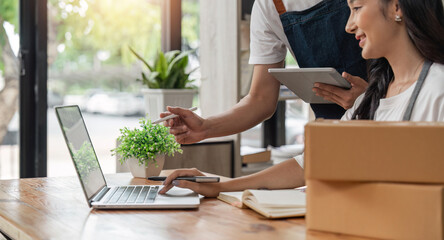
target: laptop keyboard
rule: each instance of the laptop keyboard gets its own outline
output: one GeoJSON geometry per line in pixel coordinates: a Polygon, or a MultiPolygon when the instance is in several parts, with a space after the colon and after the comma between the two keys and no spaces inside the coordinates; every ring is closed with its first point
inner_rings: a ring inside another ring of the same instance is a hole
{"type": "Polygon", "coordinates": [[[104,203],[112,203],[110,204],[116,203],[120,204],[129,203],[139,203],[137,204],[146,203],[153,203],[157,195],[158,190],[160,186],[120,186],[122,187],[114,188],[104,201],[104,203]]]}

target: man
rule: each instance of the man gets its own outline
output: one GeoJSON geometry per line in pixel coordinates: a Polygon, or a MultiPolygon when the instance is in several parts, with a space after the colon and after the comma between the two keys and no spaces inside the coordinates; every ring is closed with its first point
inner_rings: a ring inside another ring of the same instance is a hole
{"type": "Polygon", "coordinates": [[[161,118],[172,113],[181,116],[165,122],[167,126],[171,127],[170,132],[176,136],[176,140],[182,144],[194,143],[207,138],[229,135],[241,132],[254,126],[270,117],[275,111],[279,95],[280,83],[267,72],[269,68],[284,68],[284,61],[288,48],[296,59],[300,67],[333,67],[339,72],[351,83],[352,88],[347,90],[323,84],[317,84],[313,90],[319,95],[338,104],[311,104],[317,118],[339,119],[348,108],[352,107],[356,98],[365,91],[367,84],[363,79],[366,75],[366,65],[361,56],[361,50],[353,36],[344,31],[350,11],[345,0],[286,0],[256,0],[253,7],[251,21],[250,64],[254,64],[252,84],[249,94],[231,109],[221,114],[204,119],[186,109],[169,107],[169,113],[162,113],[161,118]]]}

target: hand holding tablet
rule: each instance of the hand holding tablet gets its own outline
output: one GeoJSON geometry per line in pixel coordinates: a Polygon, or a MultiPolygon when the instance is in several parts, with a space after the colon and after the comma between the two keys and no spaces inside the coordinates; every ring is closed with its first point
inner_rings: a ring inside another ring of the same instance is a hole
{"type": "Polygon", "coordinates": [[[333,68],[273,68],[269,69],[269,73],[273,75],[276,79],[286,86],[292,91],[300,98],[304,101],[308,103],[333,103],[326,100],[322,97],[315,94],[312,90],[315,83],[323,83],[328,84],[346,89],[350,89],[351,87],[350,83],[345,79],[333,68]]]}

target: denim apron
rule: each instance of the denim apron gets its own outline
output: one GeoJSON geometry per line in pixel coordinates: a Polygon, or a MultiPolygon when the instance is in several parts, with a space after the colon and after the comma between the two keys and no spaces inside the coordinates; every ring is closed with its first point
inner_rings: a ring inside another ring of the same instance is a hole
{"type": "MultiPolygon", "coordinates": [[[[350,12],[348,5],[346,0],[325,0],[306,10],[300,11],[286,12],[285,7],[281,0],[274,0],[277,11],[279,12],[284,31],[298,63],[299,67],[303,68],[318,67],[334,67],[339,73],[346,72],[367,80],[366,67],[366,62],[361,56],[361,49],[357,41],[353,35],[345,32],[345,28],[350,12]]],[[[335,119],[340,119],[346,110],[336,104],[310,104],[315,114],[316,118],[335,119]]]]}

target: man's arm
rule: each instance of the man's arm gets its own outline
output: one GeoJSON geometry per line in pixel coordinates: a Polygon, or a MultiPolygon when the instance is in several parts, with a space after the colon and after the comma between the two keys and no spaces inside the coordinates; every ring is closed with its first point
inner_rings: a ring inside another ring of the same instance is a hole
{"type": "Polygon", "coordinates": [[[208,133],[209,137],[223,136],[238,133],[246,130],[256,125],[272,116],[275,111],[279,95],[280,83],[273,76],[268,73],[268,68],[281,68],[285,65],[282,62],[274,64],[260,65],[254,65],[253,77],[251,87],[248,95],[244,98],[230,110],[226,112],[216,116],[208,118],[208,122],[212,127],[208,133]]]}
{"type": "Polygon", "coordinates": [[[206,138],[224,136],[241,132],[250,128],[269,118],[274,113],[277,103],[279,95],[280,83],[272,76],[268,72],[268,68],[280,68],[284,66],[283,61],[278,63],[273,64],[255,65],[254,68],[251,88],[247,96],[245,97],[231,109],[218,115],[212,116],[207,119],[202,118],[190,111],[182,108],[168,108],[169,113],[162,113],[160,117],[164,117],[172,113],[181,116],[170,120],[164,124],[170,128],[170,133],[176,136],[176,140],[182,144],[192,143],[200,141],[206,138]]]}

